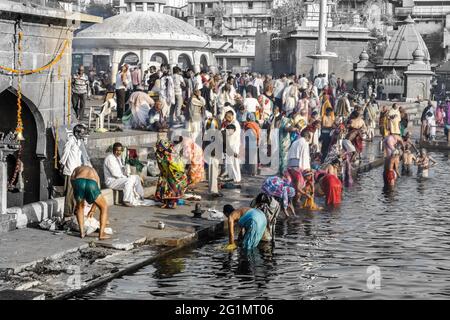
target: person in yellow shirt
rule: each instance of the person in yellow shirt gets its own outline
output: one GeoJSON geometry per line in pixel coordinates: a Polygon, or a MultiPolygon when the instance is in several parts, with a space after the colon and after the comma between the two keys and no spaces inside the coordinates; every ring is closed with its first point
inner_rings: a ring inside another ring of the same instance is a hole
{"type": "Polygon", "coordinates": [[[401,133],[400,127],[401,115],[398,107],[396,103],[394,103],[388,113],[388,128],[391,134],[396,135],[400,135],[401,133]]]}

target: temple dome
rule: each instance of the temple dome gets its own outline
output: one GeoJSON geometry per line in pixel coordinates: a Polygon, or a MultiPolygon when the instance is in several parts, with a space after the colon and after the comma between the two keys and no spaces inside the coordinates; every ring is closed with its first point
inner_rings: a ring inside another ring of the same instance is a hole
{"type": "Polygon", "coordinates": [[[114,42],[136,42],[137,39],[142,46],[142,40],[147,41],[151,44],[156,44],[160,41],[179,41],[181,46],[186,43],[193,42],[208,43],[210,39],[207,35],[193,26],[177,18],[161,13],[150,11],[144,12],[131,12],[114,16],[106,19],[102,23],[93,25],[78,33],[75,40],[94,40],[102,42],[106,40],[110,40],[114,42]]]}
{"type": "Polygon", "coordinates": [[[424,55],[424,61],[430,61],[430,55],[427,47],[421,35],[416,29],[414,21],[411,17],[408,17],[398,29],[393,36],[389,43],[388,47],[385,52],[383,60],[383,66],[407,67],[413,60],[413,54],[418,48],[424,55]]]}
{"type": "Polygon", "coordinates": [[[361,53],[359,57],[360,61],[365,61],[369,60],[369,56],[365,48],[361,53]]]}

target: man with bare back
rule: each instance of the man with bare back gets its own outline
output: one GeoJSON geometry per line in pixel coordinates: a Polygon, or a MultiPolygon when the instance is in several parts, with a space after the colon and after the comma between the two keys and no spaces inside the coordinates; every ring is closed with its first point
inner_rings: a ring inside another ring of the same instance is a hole
{"type": "Polygon", "coordinates": [[[107,223],[108,215],[108,208],[107,203],[100,190],[100,179],[95,169],[87,166],[79,166],[74,171],[71,177],[71,181],[74,192],[74,196],[76,203],[76,215],[80,230],[80,237],[85,238],[84,227],[84,218],[85,200],[88,204],[92,204],[92,207],[87,217],[92,217],[95,213],[97,206],[100,210],[100,224],[99,239],[104,240],[110,238],[105,232],[105,227],[107,223]]]}

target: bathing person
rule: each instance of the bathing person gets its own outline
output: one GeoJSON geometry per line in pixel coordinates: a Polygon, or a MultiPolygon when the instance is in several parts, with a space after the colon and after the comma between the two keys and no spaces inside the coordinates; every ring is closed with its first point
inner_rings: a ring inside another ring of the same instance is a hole
{"type": "Polygon", "coordinates": [[[411,173],[411,167],[414,161],[415,163],[417,160],[416,156],[411,152],[410,147],[408,144],[405,144],[405,149],[402,156],[402,175],[410,175],[411,173]]]}
{"type": "Polygon", "coordinates": [[[343,191],[342,183],[337,176],[338,175],[327,173],[318,175],[318,181],[321,189],[325,196],[326,200],[326,204],[329,206],[337,205],[341,203],[342,197],[342,189],[343,191]]]}
{"type": "Polygon", "coordinates": [[[278,215],[281,211],[281,206],[279,202],[274,198],[264,193],[260,193],[251,203],[251,207],[261,210],[266,216],[267,222],[266,229],[262,238],[261,241],[266,241],[266,242],[270,241],[274,242],[275,238],[275,227],[278,215]]]}
{"type": "Polygon", "coordinates": [[[84,217],[85,201],[89,204],[93,204],[88,216],[92,218],[97,206],[100,210],[100,224],[99,239],[102,240],[110,238],[105,232],[105,228],[108,216],[108,208],[107,203],[100,190],[100,179],[95,169],[87,166],[79,166],[74,171],[71,177],[71,181],[73,189],[74,196],[76,203],[76,215],[80,230],[80,237],[85,238],[84,227],[84,217]]]}
{"type": "Polygon", "coordinates": [[[418,170],[417,173],[418,177],[421,177],[428,178],[429,174],[429,168],[433,166],[437,163],[433,158],[429,156],[426,150],[427,149],[422,148],[419,156],[417,159],[418,170]]]}
{"type": "Polygon", "coordinates": [[[243,249],[250,250],[257,247],[263,236],[266,229],[267,223],[266,215],[260,209],[245,207],[239,209],[235,209],[230,205],[224,205],[223,212],[228,219],[229,241],[228,249],[232,249],[236,248],[234,236],[234,228],[236,221],[240,229],[239,239],[242,238],[242,242],[241,245],[243,249]]]}
{"type": "Polygon", "coordinates": [[[307,170],[303,172],[303,176],[305,180],[305,186],[304,190],[305,200],[302,205],[303,210],[304,209],[311,210],[320,210],[321,208],[316,205],[314,200],[315,194],[314,173],[312,170],[307,170]]]}
{"type": "Polygon", "coordinates": [[[385,187],[393,188],[395,185],[396,181],[400,176],[399,168],[400,154],[399,150],[395,149],[392,153],[392,154],[388,159],[386,163],[386,165],[384,173],[385,187]]]}

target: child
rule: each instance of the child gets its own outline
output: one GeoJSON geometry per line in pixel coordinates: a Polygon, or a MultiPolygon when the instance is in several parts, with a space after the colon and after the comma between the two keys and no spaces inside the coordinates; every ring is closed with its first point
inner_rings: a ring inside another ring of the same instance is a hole
{"type": "Polygon", "coordinates": [[[411,152],[410,147],[407,143],[405,146],[405,149],[402,156],[402,175],[411,175],[411,165],[417,161],[417,159],[413,153],[411,152]]]}
{"type": "Polygon", "coordinates": [[[321,210],[322,208],[317,206],[315,203],[314,198],[315,192],[314,179],[314,175],[313,171],[304,171],[303,175],[305,179],[305,186],[303,190],[303,194],[306,196],[306,200],[304,202],[302,206],[303,209],[314,210],[321,210]]]}
{"type": "Polygon", "coordinates": [[[429,168],[437,163],[434,159],[429,156],[428,155],[426,149],[422,148],[420,152],[420,156],[417,159],[418,170],[417,173],[418,177],[421,177],[428,178],[429,174],[429,168]],[[430,165],[430,163],[431,162],[434,164],[430,165]]]}

